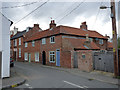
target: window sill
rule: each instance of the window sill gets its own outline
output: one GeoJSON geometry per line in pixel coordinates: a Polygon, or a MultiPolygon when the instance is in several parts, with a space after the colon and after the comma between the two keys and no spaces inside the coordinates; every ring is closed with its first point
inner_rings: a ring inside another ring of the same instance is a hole
{"type": "Polygon", "coordinates": [[[48,61],[51,63],[55,63],[55,61],[48,61]]]}
{"type": "Polygon", "coordinates": [[[52,44],[56,42],[50,42],[52,44]]]}

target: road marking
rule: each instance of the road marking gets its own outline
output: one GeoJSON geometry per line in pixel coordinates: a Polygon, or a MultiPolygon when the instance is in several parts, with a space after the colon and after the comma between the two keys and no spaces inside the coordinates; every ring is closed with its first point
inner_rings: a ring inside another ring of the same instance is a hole
{"type": "Polygon", "coordinates": [[[84,88],[86,86],[83,87],[75,84],[67,81],[62,81],[64,82],[71,85],[76,86],[74,87],[84,88]]]}
{"type": "Polygon", "coordinates": [[[27,86],[31,86],[29,84],[25,84],[27,86]]]}
{"type": "Polygon", "coordinates": [[[31,87],[27,87],[31,89],[33,88],[31,87]]]}

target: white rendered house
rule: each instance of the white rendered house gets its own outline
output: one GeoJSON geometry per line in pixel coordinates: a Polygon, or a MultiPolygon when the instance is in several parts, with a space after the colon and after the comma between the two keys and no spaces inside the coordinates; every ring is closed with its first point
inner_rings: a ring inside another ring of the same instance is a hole
{"type": "Polygon", "coordinates": [[[8,77],[10,76],[10,26],[11,26],[13,22],[11,21],[2,14],[0,12],[0,54],[1,52],[0,61],[1,59],[0,64],[0,72],[1,74],[0,73],[1,78],[8,77]]]}

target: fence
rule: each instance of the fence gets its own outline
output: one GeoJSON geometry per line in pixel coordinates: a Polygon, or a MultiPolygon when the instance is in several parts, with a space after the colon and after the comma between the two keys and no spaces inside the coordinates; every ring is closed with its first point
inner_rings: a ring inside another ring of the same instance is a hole
{"type": "Polygon", "coordinates": [[[98,70],[108,72],[112,72],[113,74],[114,70],[114,65],[113,56],[113,52],[107,51],[105,52],[93,52],[93,68],[94,70],[98,70]]]}

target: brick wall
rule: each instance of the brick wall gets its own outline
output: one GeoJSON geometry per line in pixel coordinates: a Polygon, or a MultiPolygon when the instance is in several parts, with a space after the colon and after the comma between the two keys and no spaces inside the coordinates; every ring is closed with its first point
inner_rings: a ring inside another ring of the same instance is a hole
{"type": "Polygon", "coordinates": [[[70,68],[71,68],[71,52],[69,51],[61,51],[61,56],[59,57],[61,57],[60,61],[61,59],[60,64],[61,62],[61,67],[70,68]]]}
{"type": "Polygon", "coordinates": [[[19,45],[19,38],[17,38],[17,46],[14,46],[14,40],[16,39],[11,40],[11,58],[15,59],[15,48],[16,50],[16,60],[19,61],[24,61],[24,48],[23,37],[19,37],[21,38],[21,45],[19,45]],[[19,57],[19,48],[21,48],[21,57],[19,57]]]}
{"type": "MultiPolygon", "coordinates": [[[[46,53],[46,63],[47,65],[51,65],[56,66],[56,62],[54,63],[50,63],[49,60],[49,51],[55,51],[55,56],[56,56],[56,49],[60,49],[60,55],[61,53],[61,46],[62,48],[61,44],[62,46],[61,39],[62,41],[61,37],[62,39],[61,35],[57,35],[59,36],[55,36],[55,43],[50,43],[50,37],[47,37],[46,40],[46,44],[42,44],[42,40],[40,40],[40,62],[42,62],[42,52],[45,51],[46,53]]],[[[61,57],[60,60],[61,62],[61,57]]],[[[56,58],[56,57],[55,57],[55,58],[56,58]]]]}
{"type": "MultiPolygon", "coordinates": [[[[93,70],[93,66],[92,55],[92,50],[80,50],[75,52],[77,52],[76,56],[77,54],[78,65],[78,69],[82,70],[80,71],[85,71],[89,72],[93,70]],[[82,58],[82,55],[85,55],[85,58],[82,58]]],[[[74,57],[73,56],[75,55],[73,55],[75,51],[72,53],[73,60],[72,58],[72,65],[74,62],[74,57]]],[[[72,67],[73,69],[73,64],[72,67]]]]}

